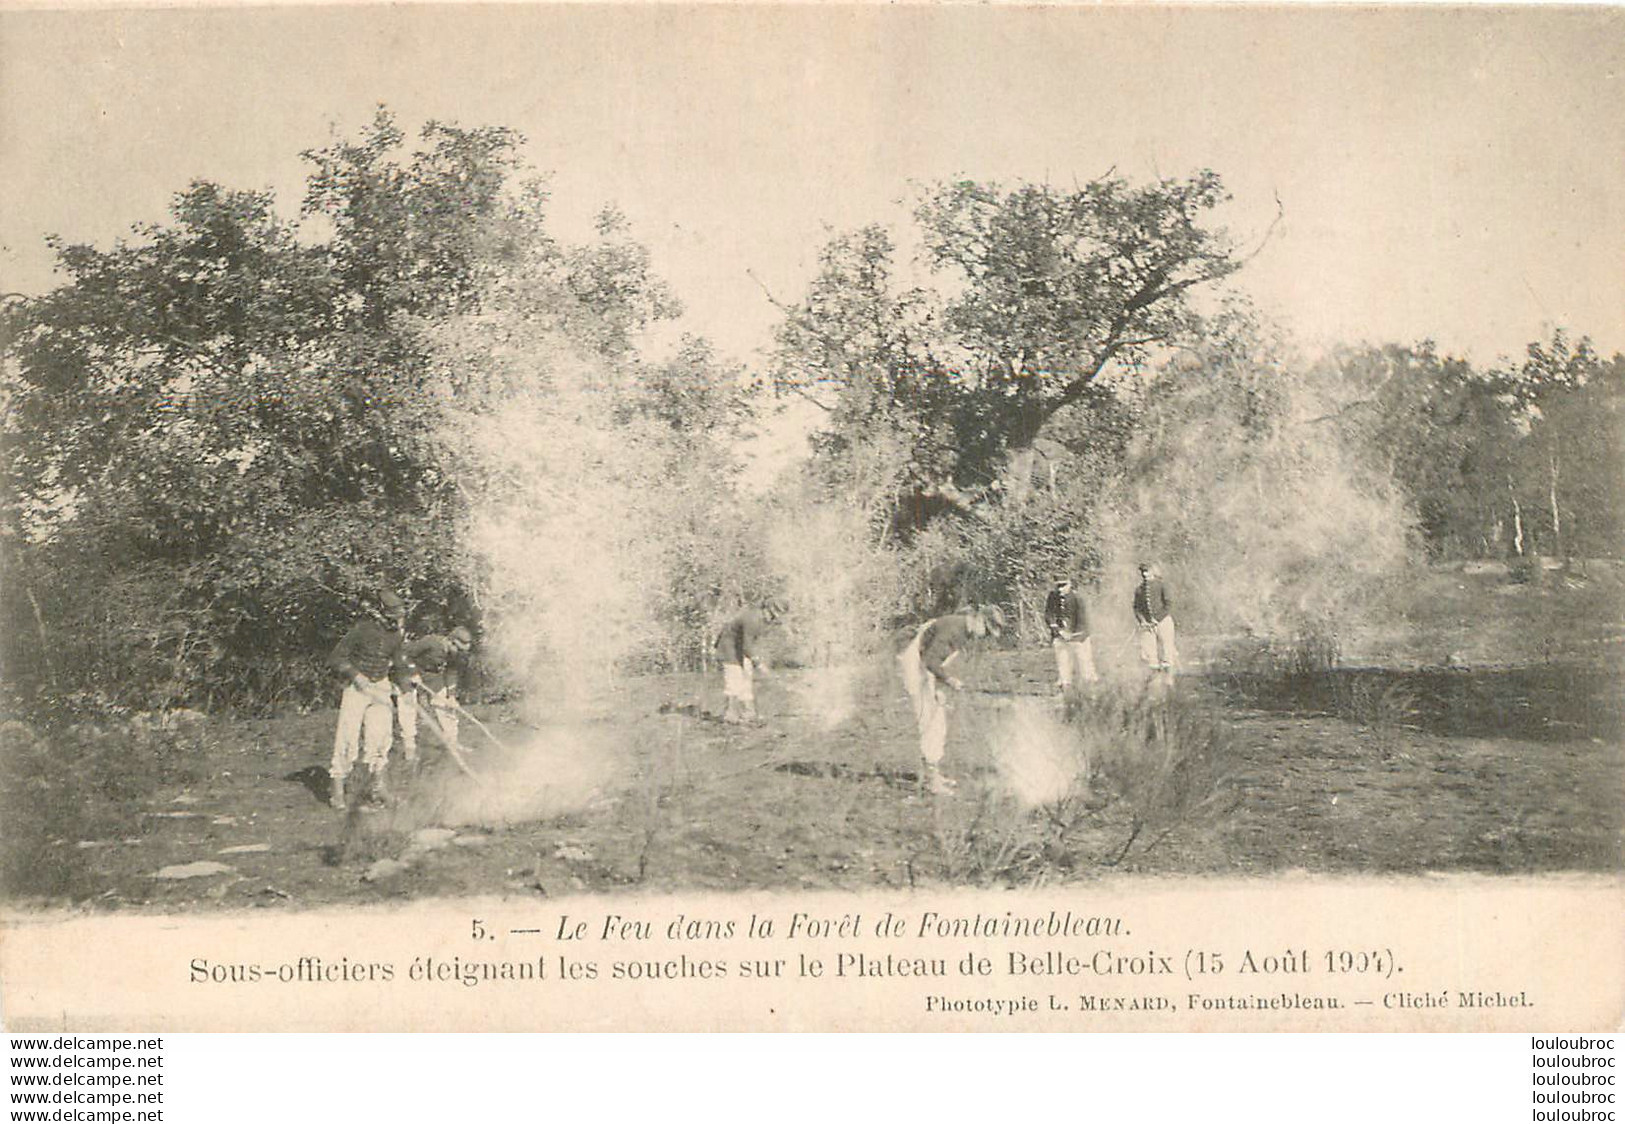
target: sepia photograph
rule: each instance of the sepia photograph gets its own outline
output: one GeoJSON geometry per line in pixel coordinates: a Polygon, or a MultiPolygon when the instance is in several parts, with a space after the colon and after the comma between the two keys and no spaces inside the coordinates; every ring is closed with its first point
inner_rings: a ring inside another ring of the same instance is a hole
{"type": "MultiPolygon", "coordinates": [[[[1355,1003],[1403,1016],[1540,1018],[1569,993],[1625,1018],[1622,971],[1540,970],[1544,993],[1450,977],[1413,993],[1394,976],[1418,960],[1401,942],[1203,950],[1194,931],[1149,946],[1133,909],[1077,909],[1081,897],[1317,925],[1306,895],[1337,888],[1339,916],[1412,918],[1439,963],[1488,930],[1379,902],[1480,903],[1533,934],[1583,896],[1570,939],[1618,960],[1625,822],[1625,26],[1610,8],[473,4],[0,10],[0,961],[13,1009],[57,948],[144,949],[149,932],[440,932],[505,950],[450,970],[458,981],[680,979],[678,1022],[695,1029],[692,979],[789,974],[789,960],[703,959],[708,942],[870,942],[827,957],[839,977],[954,976],[961,941],[989,942],[1004,976],[1230,973],[1390,981],[1355,1003]],[[574,968],[554,952],[571,941],[655,952],[574,968]],[[1057,934],[1089,944],[1026,952],[999,942],[1057,934]]],[[[238,986],[266,965],[210,935],[154,975],[156,990],[238,986]]],[[[813,1026],[891,1026],[845,991],[813,1026]]],[[[1166,1030],[1238,1009],[1180,989],[1166,1030]]],[[[283,984],[338,969],[291,940],[283,984]]],[[[977,1001],[929,992],[918,1014],[978,1015],[977,1001]]],[[[1307,991],[1269,1007],[1327,1019],[1307,991]]]]}

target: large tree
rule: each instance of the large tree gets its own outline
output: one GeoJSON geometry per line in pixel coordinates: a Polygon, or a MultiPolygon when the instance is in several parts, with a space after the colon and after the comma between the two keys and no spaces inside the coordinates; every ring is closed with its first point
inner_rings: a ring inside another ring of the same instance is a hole
{"type": "Polygon", "coordinates": [[[1193,290],[1231,275],[1240,265],[1225,234],[1207,225],[1215,208],[1228,199],[1216,173],[1207,171],[1139,186],[1111,175],[1070,191],[1029,184],[1010,189],[965,181],[941,184],[928,192],[916,212],[931,267],[947,275],[954,288],[944,313],[955,342],[969,353],[968,381],[983,405],[996,413],[1006,447],[1026,447],[1058,410],[1082,400],[1091,384],[1114,362],[1141,358],[1150,350],[1186,338],[1199,322],[1189,298],[1193,290]]]}
{"type": "MultiPolygon", "coordinates": [[[[523,311],[603,362],[629,366],[639,327],[676,309],[617,214],[606,211],[596,236],[576,246],[553,239],[546,226],[546,191],[523,176],[512,131],[431,123],[410,141],[383,110],[360,137],[306,153],[312,170],[301,218],[283,217],[271,196],[198,182],[176,196],[168,223],[142,226],[110,249],[59,242],[60,286],[37,298],[12,301],[5,309],[6,654],[10,681],[99,705],[152,706],[197,699],[249,701],[320,697],[327,682],[318,657],[353,611],[356,596],[387,580],[427,607],[468,617],[474,577],[460,536],[469,498],[446,434],[449,413],[501,401],[492,364],[442,364],[436,326],[478,319],[490,301],[530,301],[523,311]]],[[[691,396],[693,378],[677,363],[662,384],[668,413],[691,396]]]]}
{"type": "Polygon", "coordinates": [[[1240,263],[1225,233],[1210,226],[1213,210],[1227,198],[1215,174],[1138,186],[1111,175],[1069,191],[1035,184],[1006,188],[961,180],[926,188],[914,212],[930,277],[912,285],[900,280],[892,239],[877,227],[838,237],[827,247],[805,299],[785,309],[775,364],[778,384],[818,400],[830,414],[821,439],[828,461],[889,444],[897,462],[893,523],[917,527],[945,508],[966,508],[998,483],[1012,454],[1029,450],[1063,409],[1103,402],[1095,393],[1106,373],[1189,338],[1199,322],[1193,294],[1233,273],[1240,263]]]}

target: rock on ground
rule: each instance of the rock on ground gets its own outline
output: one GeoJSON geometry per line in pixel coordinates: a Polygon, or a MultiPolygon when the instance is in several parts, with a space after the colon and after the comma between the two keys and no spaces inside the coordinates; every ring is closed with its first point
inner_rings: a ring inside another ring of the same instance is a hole
{"type": "Polygon", "coordinates": [[[457,833],[451,829],[428,827],[413,832],[410,838],[410,847],[421,850],[432,850],[441,848],[450,843],[457,833]]]}
{"type": "Polygon", "coordinates": [[[161,869],[152,876],[156,878],[168,880],[179,880],[233,873],[234,868],[226,864],[210,861],[198,861],[192,863],[168,866],[161,869]]]}
{"type": "Polygon", "coordinates": [[[410,863],[394,859],[382,859],[373,863],[362,876],[362,880],[368,882],[377,882],[400,875],[410,869],[410,863]]]}

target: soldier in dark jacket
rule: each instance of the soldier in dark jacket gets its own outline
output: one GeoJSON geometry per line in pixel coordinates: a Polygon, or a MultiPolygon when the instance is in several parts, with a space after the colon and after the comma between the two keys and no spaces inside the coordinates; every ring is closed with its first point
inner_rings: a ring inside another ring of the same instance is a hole
{"type": "Polygon", "coordinates": [[[1178,662],[1175,623],[1171,614],[1172,601],[1163,582],[1160,568],[1155,562],[1143,562],[1140,566],[1141,581],[1134,594],[1133,609],[1138,628],[1141,660],[1149,669],[1174,675],[1178,662]]]}
{"type": "Polygon", "coordinates": [[[759,721],[754,694],[754,676],[760,659],[759,644],[767,625],[776,619],[776,607],[769,601],[759,606],[747,606],[727,620],[719,631],[714,646],[723,670],[725,703],[722,721],[732,724],[759,721]]]}
{"type": "Polygon", "coordinates": [[[1057,666],[1058,682],[1057,688],[1063,695],[1070,691],[1075,678],[1086,683],[1096,682],[1098,678],[1092,651],[1092,640],[1086,610],[1069,576],[1058,577],[1046,600],[1045,617],[1057,666]]]}
{"type": "Polygon", "coordinates": [[[338,810],[346,807],[346,780],[358,755],[371,771],[373,796],[385,800],[388,793],[385,774],[393,734],[396,681],[406,670],[403,655],[405,603],[395,592],[384,590],[370,603],[368,615],[354,624],[331,652],[328,663],[345,679],[329,772],[331,783],[330,803],[338,810]]]}
{"type": "Polygon", "coordinates": [[[428,696],[431,720],[443,739],[453,747],[458,746],[458,707],[457,690],[465,658],[472,645],[472,635],[467,628],[459,626],[442,635],[431,633],[405,644],[404,655],[412,689],[403,693],[398,701],[398,713],[408,763],[416,763],[415,747],[418,710],[417,690],[421,688],[428,696]]]}

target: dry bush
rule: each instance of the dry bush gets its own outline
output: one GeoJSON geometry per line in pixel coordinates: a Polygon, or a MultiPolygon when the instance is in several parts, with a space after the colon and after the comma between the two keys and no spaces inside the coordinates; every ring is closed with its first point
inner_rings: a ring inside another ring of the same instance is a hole
{"type": "Polygon", "coordinates": [[[1042,793],[1014,781],[1003,766],[1009,747],[998,748],[1000,783],[970,791],[936,805],[933,832],[934,857],[946,881],[979,885],[1036,885],[1076,877],[1087,870],[1116,866],[1132,853],[1146,854],[1174,832],[1229,814],[1238,798],[1230,780],[1235,753],[1232,735],[1207,700],[1165,687],[1134,693],[1106,693],[1078,700],[1065,724],[1070,764],[1064,775],[1049,761],[1042,793]]]}
{"type": "Polygon", "coordinates": [[[1318,617],[1300,623],[1289,641],[1272,649],[1276,673],[1291,678],[1306,678],[1326,675],[1339,666],[1342,654],[1342,644],[1335,621],[1328,617],[1318,617]]]}
{"type": "Polygon", "coordinates": [[[1099,858],[1107,865],[1117,865],[1139,844],[1140,854],[1150,850],[1175,830],[1233,810],[1236,797],[1230,781],[1235,751],[1232,735],[1206,699],[1167,689],[1151,689],[1137,696],[1104,696],[1083,701],[1075,715],[1080,737],[1089,748],[1099,796],[1110,795],[1127,815],[1126,834],[1110,853],[1099,858]]]}
{"type": "Polygon", "coordinates": [[[1420,703],[1418,693],[1399,680],[1385,684],[1380,677],[1355,673],[1334,674],[1329,675],[1333,714],[1365,727],[1369,731],[1381,755],[1387,759],[1398,753],[1406,731],[1414,729],[1420,703]]]}
{"type": "Polygon", "coordinates": [[[1508,578],[1510,583],[1540,586],[1544,585],[1546,576],[1544,561],[1537,551],[1530,552],[1514,558],[1508,563],[1508,578]]]}
{"type": "Polygon", "coordinates": [[[1402,726],[1416,715],[1419,701],[1417,693],[1400,681],[1385,685],[1374,676],[1342,675],[1334,678],[1334,709],[1339,717],[1376,729],[1392,729],[1402,726]]]}
{"type": "Polygon", "coordinates": [[[1092,798],[1087,781],[1081,775],[1067,792],[1036,807],[996,787],[981,788],[935,805],[932,836],[933,856],[943,879],[960,885],[1016,887],[1032,887],[1076,877],[1100,864],[1105,828],[1101,815],[1105,802],[1092,798]]]}
{"type": "Polygon", "coordinates": [[[1341,664],[1342,641],[1335,621],[1326,616],[1302,622],[1284,635],[1261,633],[1248,629],[1213,646],[1208,655],[1212,671],[1221,678],[1264,681],[1280,686],[1289,681],[1321,678],[1341,664]]]}
{"type": "Polygon", "coordinates": [[[971,885],[990,885],[1011,880],[1018,854],[1030,844],[1031,829],[1023,810],[1015,799],[993,789],[981,789],[952,801],[938,801],[933,808],[932,840],[935,860],[945,881],[971,885]]]}

